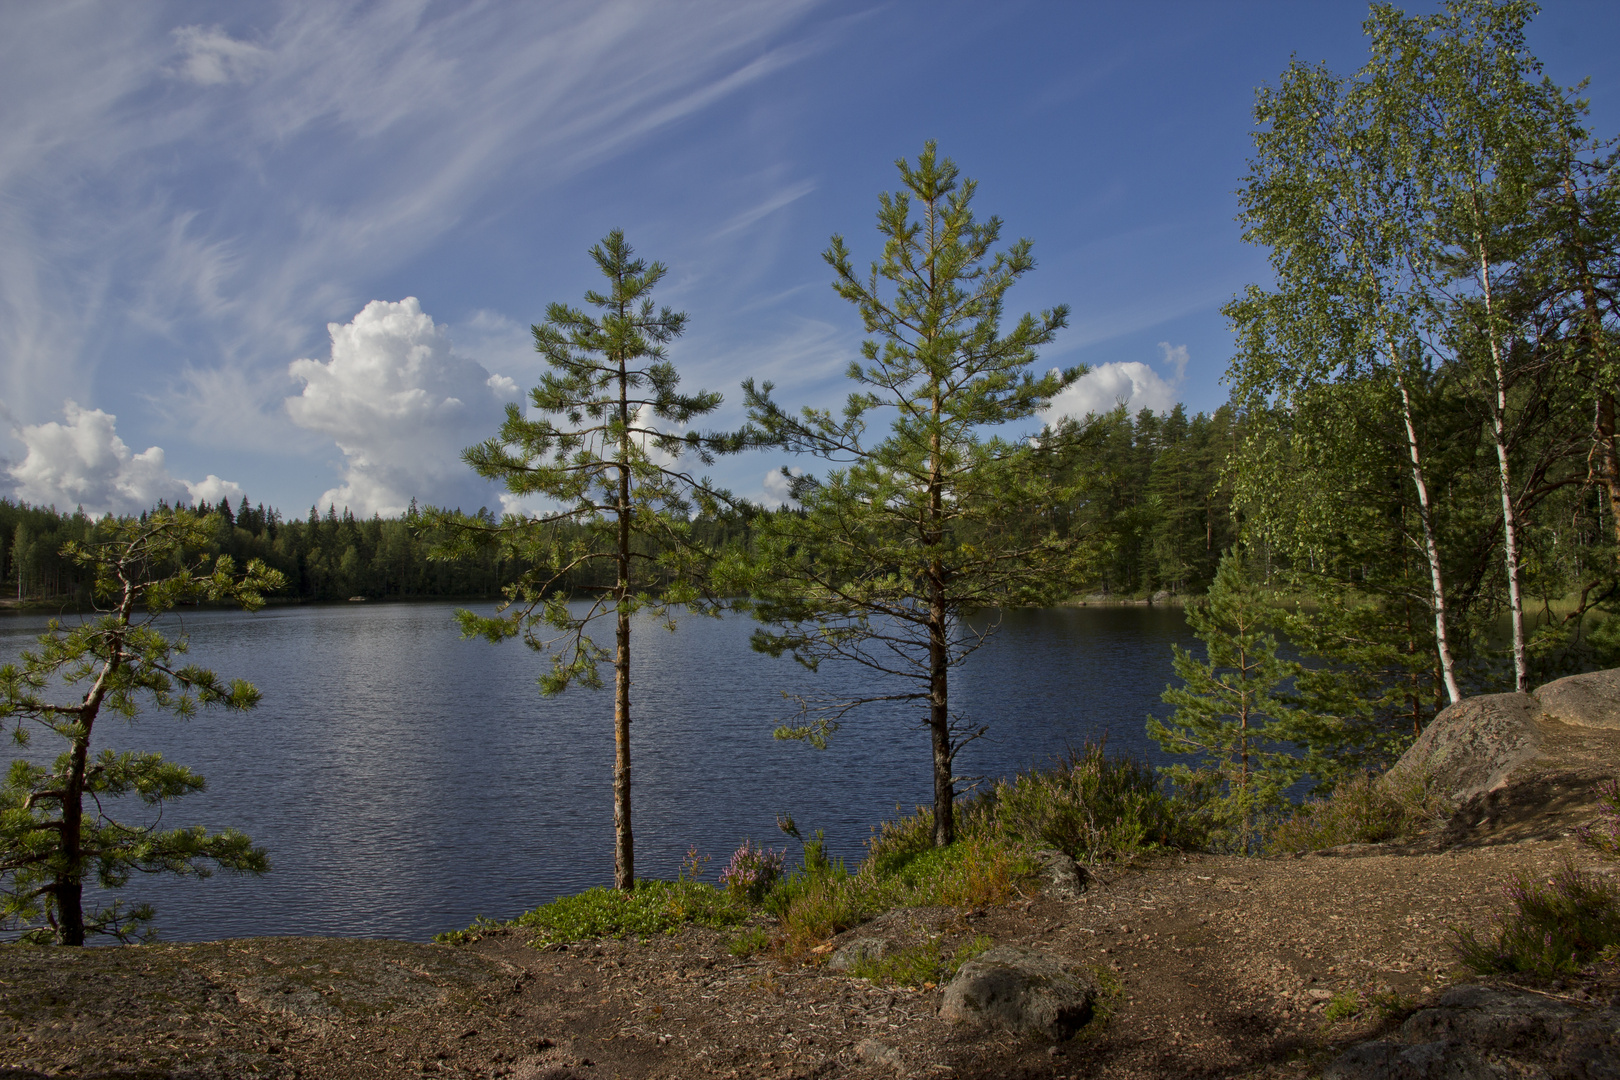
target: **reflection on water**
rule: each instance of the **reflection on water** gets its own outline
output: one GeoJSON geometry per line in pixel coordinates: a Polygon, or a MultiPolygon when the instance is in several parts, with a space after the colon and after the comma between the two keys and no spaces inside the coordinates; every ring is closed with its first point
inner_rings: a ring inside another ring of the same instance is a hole
{"type": "MultiPolygon", "coordinates": [[[[336,934],[423,939],[482,915],[508,917],[557,895],[612,881],[612,689],[539,697],[539,658],[519,645],[460,640],[448,604],[354,605],[192,613],[183,619],[194,661],[258,684],[264,704],[248,715],[205,710],[189,722],[150,712],[133,723],[104,718],[96,746],[161,752],[207,777],[208,790],[171,806],[164,823],[239,827],[268,849],[275,870],[261,879],[137,879],[125,893],[156,904],[163,937],[177,941],[266,934],[336,934]]],[[[824,665],[821,676],[749,651],[750,620],[687,619],[673,635],[648,621],[635,628],[632,699],[637,869],[642,876],[671,875],[690,844],[722,861],[742,837],[777,842],[776,815],[790,811],[802,827],[824,828],[833,852],[856,857],[875,820],[931,799],[927,734],[894,709],[852,715],[826,752],[772,740],[771,729],[790,712],[782,691],[836,690],[841,674],[824,665]]],[[[1007,611],[999,633],[955,678],[952,710],[991,729],[962,753],[958,772],[990,778],[1009,774],[1107,732],[1110,747],[1151,756],[1142,723],[1170,676],[1170,643],[1191,641],[1178,609],[1130,607],[1007,611]]],[[[12,657],[39,633],[46,620],[26,617],[0,621],[0,652],[12,657]]],[[[57,752],[40,736],[33,752],[57,752]]]]}

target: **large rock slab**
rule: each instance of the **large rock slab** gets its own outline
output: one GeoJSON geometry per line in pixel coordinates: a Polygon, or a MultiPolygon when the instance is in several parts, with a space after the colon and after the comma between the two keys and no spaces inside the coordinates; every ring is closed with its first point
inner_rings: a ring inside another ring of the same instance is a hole
{"type": "Polygon", "coordinates": [[[1537,689],[1534,695],[1545,717],[1576,727],[1620,730],[1620,668],[1574,675],[1548,683],[1537,689]]]}
{"type": "Polygon", "coordinates": [[[1620,1079],[1620,1012],[1613,1008],[1595,1009],[1533,993],[1468,984],[1446,992],[1434,1007],[1418,1011],[1402,1025],[1398,1038],[1360,1044],[1346,1051],[1323,1071],[1323,1080],[1467,1080],[1490,1077],[1572,1077],[1620,1079]]]}
{"type": "Polygon", "coordinates": [[[1514,770],[1538,757],[1543,733],[1536,720],[1541,710],[1537,700],[1528,694],[1508,693],[1467,698],[1443,709],[1386,775],[1386,783],[1417,775],[1426,777],[1457,804],[1504,785],[1514,770]]]}
{"type": "Polygon", "coordinates": [[[1059,958],[1024,948],[1004,946],[992,949],[963,965],[945,990],[939,1015],[944,1019],[986,1027],[1001,1028],[1056,1041],[1069,1039],[1092,1019],[1099,991],[1090,978],[1059,958]]]}

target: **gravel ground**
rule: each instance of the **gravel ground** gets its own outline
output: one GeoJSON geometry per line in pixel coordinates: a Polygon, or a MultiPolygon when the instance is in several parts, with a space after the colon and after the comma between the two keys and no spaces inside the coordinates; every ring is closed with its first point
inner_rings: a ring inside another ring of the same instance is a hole
{"type": "Polygon", "coordinates": [[[1262,859],[1192,855],[1097,874],[1078,901],[1038,897],[990,910],[923,909],[894,914],[850,933],[909,942],[938,938],[944,953],[978,937],[1050,951],[1089,966],[1111,991],[1102,1018],[1060,1047],[952,1025],[936,1018],[941,988],[910,990],[843,976],[816,964],[730,956],[731,934],[695,928],[648,942],[603,942],[537,950],[509,931],[458,947],[347,939],[268,939],[80,950],[0,948],[0,1077],[313,1077],[509,1076],[522,1080],[733,1077],[1310,1077],[1347,1043],[1381,1032],[1459,976],[1448,944],[1451,926],[1483,926],[1503,905],[1501,885],[1510,874],[1593,862],[1572,840],[1561,836],[1404,853],[1364,847],[1298,858],[1262,859]],[[1346,991],[1384,995],[1391,1007],[1327,1021],[1328,1004],[1346,991]]]}

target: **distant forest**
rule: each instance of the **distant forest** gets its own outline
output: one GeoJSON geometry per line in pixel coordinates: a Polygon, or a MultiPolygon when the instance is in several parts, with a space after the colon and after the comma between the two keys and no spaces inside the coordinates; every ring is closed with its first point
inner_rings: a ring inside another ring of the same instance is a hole
{"type": "MultiPolygon", "coordinates": [[[[1133,416],[1123,406],[1074,429],[1056,465],[1078,492],[1057,510],[1065,530],[1078,530],[1094,541],[1091,581],[1081,590],[1131,598],[1165,590],[1176,594],[1201,592],[1212,578],[1221,555],[1237,538],[1230,498],[1222,484],[1222,469],[1240,434],[1232,408],[1189,417],[1180,405],[1163,414],[1144,409],[1133,416]]],[[[357,518],[346,509],[312,507],[304,518],[287,518],[278,508],[225,500],[196,509],[220,514],[216,551],[239,560],[259,558],[288,578],[283,600],[326,601],[347,599],[494,598],[524,570],[491,548],[482,557],[445,562],[427,558],[434,538],[422,535],[407,518],[357,518]]],[[[85,514],[0,499],[0,563],[5,597],[12,602],[88,602],[88,583],[60,552],[66,541],[85,539],[93,522],[85,514]]],[[[713,545],[746,540],[759,509],[746,504],[724,519],[695,521],[700,538],[713,545]]]]}

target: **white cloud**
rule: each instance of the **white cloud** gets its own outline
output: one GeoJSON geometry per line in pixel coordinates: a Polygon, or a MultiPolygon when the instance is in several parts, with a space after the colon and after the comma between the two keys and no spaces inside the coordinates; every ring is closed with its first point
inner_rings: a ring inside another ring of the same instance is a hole
{"type": "MultiPolygon", "coordinates": [[[[298,2],[231,12],[223,26],[178,17],[169,5],[38,5],[7,12],[0,45],[0,338],[0,394],[25,414],[44,415],[67,393],[109,392],[104,371],[129,363],[131,328],[174,366],[222,368],[255,382],[309,349],[305,331],[373,295],[366,284],[416,258],[463,226],[493,192],[541,192],[790,66],[829,40],[829,33],[791,33],[813,0],[723,0],[666,8],[625,0],[558,0],[534,5],[391,3],[357,5],[298,2]]],[[[216,441],[218,433],[185,417],[188,439],[216,441]]],[[[524,371],[500,359],[501,368],[523,381],[524,371]]]]}
{"type": "Polygon", "coordinates": [[[1176,404],[1188,361],[1186,345],[1172,346],[1167,342],[1161,342],[1162,364],[1169,368],[1171,374],[1167,379],[1145,363],[1138,361],[1104,363],[1091,368],[1088,373],[1056,397],[1042,415],[1043,422],[1052,423],[1063,417],[1082,419],[1088,415],[1105,413],[1123,403],[1134,411],[1146,408],[1159,412],[1171,409],[1176,404]]]}
{"type": "Polygon", "coordinates": [[[268,50],[248,42],[233,39],[220,27],[183,26],[171,32],[184,56],[175,69],[175,73],[196,84],[206,86],[233,82],[248,83],[268,66],[271,55],[268,50]]]}
{"type": "MultiPolygon", "coordinates": [[[[768,508],[780,507],[790,501],[790,488],[788,478],[779,470],[774,470],[765,476],[762,482],[763,498],[760,503],[768,508]]],[[[789,467],[789,472],[794,476],[804,476],[804,471],[797,467],[789,467]]]]}
{"type": "Polygon", "coordinates": [[[514,380],[492,374],[477,362],[455,355],[445,328],[435,324],[413,296],[398,302],[372,301],[347,324],[328,324],[332,344],[330,360],[296,359],[288,373],[305,384],[301,395],[285,399],[288,413],[298,426],[332,437],[344,455],[343,483],[320,496],[317,506],[348,507],[360,516],[401,514],[414,496],[421,503],[475,509],[492,501],[493,489],[459,460],[462,450],[497,433],[505,402],[517,396],[514,380]]]}
{"type": "Polygon", "coordinates": [[[162,500],[178,505],[203,497],[214,503],[222,494],[241,499],[242,487],[212,474],[195,483],[176,478],[168,472],[163,449],[155,446],[134,454],[116,433],[116,416],[97,409],[84,409],[70,399],[64,403],[64,421],[18,426],[13,432],[28,450],[23,461],[8,470],[19,500],[66,509],[80,505],[91,515],[140,513],[162,500]]]}

